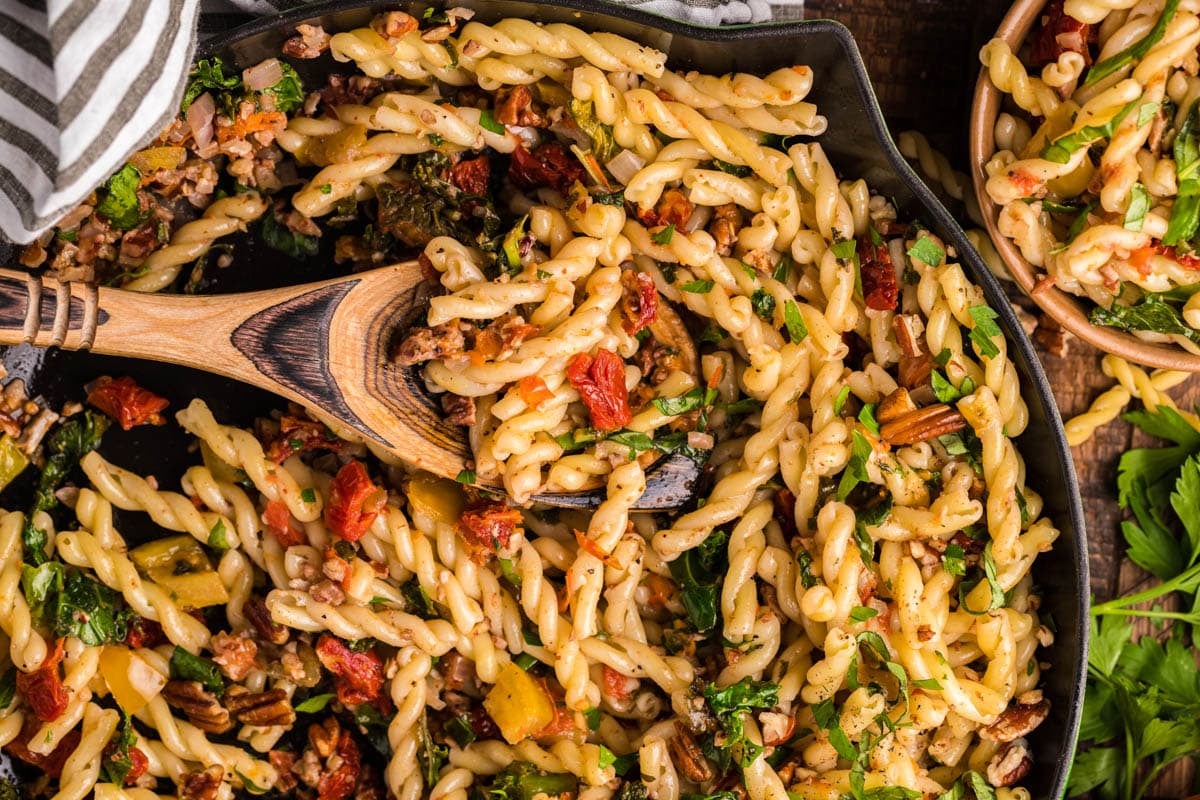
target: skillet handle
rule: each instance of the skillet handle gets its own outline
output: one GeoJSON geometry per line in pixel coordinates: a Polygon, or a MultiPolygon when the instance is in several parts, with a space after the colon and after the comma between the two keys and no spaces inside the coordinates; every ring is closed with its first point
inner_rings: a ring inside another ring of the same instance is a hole
{"type": "Polygon", "coordinates": [[[0,269],[0,345],[11,345],[24,343],[78,350],[88,350],[94,342],[98,321],[107,314],[99,309],[97,290],[94,286],[79,282],[60,282],[52,278],[12,270],[0,269]]]}

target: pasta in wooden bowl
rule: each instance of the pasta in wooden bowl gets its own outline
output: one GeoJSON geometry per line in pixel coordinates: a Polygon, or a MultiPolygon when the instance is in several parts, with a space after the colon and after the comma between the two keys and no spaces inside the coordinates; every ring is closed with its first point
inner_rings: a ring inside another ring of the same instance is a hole
{"type": "Polygon", "coordinates": [[[972,110],[971,155],[976,192],[990,234],[1016,282],[1059,323],[1100,349],[1149,366],[1200,372],[1200,262],[1193,253],[1198,220],[1191,185],[1196,154],[1197,106],[1196,49],[1200,41],[1200,24],[1195,3],[1070,0],[1023,0],[1016,2],[980,56],[984,65],[972,110]]]}
{"type": "MultiPolygon", "coordinates": [[[[563,10],[548,24],[454,10],[353,16],[332,38],[308,24],[256,42],[292,54],[329,47],[349,74],[292,93],[279,64],[248,64],[240,80],[206,59],[189,102],[212,106],[216,136],[203,143],[204,115],[171,127],[185,167],[229,193],[219,218],[171,219],[139,263],[126,237],[146,224],[140,199],[118,244],[91,263],[122,283],[209,281],[188,230],[262,208],[255,240],[237,242],[226,274],[247,269],[235,256],[265,240],[304,253],[318,233],[338,238],[348,264],[416,248],[441,288],[421,325],[398,342],[399,368],[424,378],[451,416],[473,399],[476,469],[493,469],[514,494],[595,475],[607,484],[606,500],[593,512],[536,508],[380,461],[292,409],[263,414],[153,371],[92,385],[88,403],[125,425],[167,422],[146,436],[170,436],[179,478],[99,437],[105,417],[78,407],[49,443],[35,498],[0,518],[0,586],[12,612],[0,616],[16,691],[0,711],[0,740],[15,757],[56,772],[59,797],[218,797],[275,791],[300,797],[686,799],[994,797],[1021,800],[1061,786],[1077,721],[1086,601],[1080,590],[1078,507],[1060,431],[1027,341],[953,224],[917,188],[865,126],[840,155],[862,149],[865,178],[837,171],[814,92],[856,85],[845,29],[809,27],[821,70],[795,65],[715,75],[675,67],[663,52],[633,41],[634,24],[597,16],[589,34],[563,10]],[[709,486],[678,516],[631,512],[645,480],[639,452],[673,446],[705,461],[709,486]],[[670,335],[653,327],[671,306],[696,335],[698,371],[659,347],[670,335]],[[66,700],[43,706],[31,674],[66,700]],[[213,144],[229,151],[211,162],[195,151],[213,144]],[[435,222],[450,232],[405,242],[435,222]],[[125,538],[140,522],[145,542],[125,538]]],[[[111,182],[49,249],[52,264],[122,214],[111,182]]],[[[172,172],[144,152],[134,156],[139,191],[175,185],[172,172]]],[[[10,409],[24,430],[44,418],[14,390],[10,409]]],[[[684,65],[708,44],[674,38],[671,55],[684,65]]],[[[853,119],[833,93],[830,118],[853,119]]]]}

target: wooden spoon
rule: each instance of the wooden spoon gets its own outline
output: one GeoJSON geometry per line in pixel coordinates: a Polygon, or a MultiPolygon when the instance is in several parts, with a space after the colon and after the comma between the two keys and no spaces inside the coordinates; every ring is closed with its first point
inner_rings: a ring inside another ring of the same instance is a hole
{"type": "MultiPolygon", "coordinates": [[[[418,370],[397,367],[386,357],[397,335],[422,320],[433,287],[414,260],[326,281],[251,293],[199,296],[135,293],[0,269],[0,344],[26,343],[172,363],[222,375],[265,389],[304,406],[337,429],[349,428],[373,447],[437,475],[455,479],[472,458],[463,430],[446,422],[434,398],[425,390],[418,370]]],[[[690,498],[701,471],[692,459],[674,456],[661,459],[647,473],[647,489],[636,507],[648,510],[678,508],[690,498]]],[[[592,508],[604,498],[603,489],[586,492],[536,495],[534,500],[556,506],[592,508]]]]}

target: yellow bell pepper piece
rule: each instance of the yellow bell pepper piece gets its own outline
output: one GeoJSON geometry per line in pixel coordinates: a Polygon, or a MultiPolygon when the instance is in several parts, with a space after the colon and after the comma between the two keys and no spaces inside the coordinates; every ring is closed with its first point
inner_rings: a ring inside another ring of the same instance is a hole
{"type": "Polygon", "coordinates": [[[28,459],[19,447],[14,439],[6,434],[0,437],[0,490],[2,490],[26,469],[29,463],[28,459]]]}
{"type": "Polygon", "coordinates": [[[490,692],[483,701],[484,707],[496,723],[508,744],[516,744],[543,729],[554,719],[554,707],[550,698],[541,686],[524,670],[510,662],[502,667],[490,692]]]}

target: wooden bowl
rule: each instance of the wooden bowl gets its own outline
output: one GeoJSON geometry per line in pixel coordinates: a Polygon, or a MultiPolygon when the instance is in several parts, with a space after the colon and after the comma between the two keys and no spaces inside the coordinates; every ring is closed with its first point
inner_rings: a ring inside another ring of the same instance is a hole
{"type": "MultiPolygon", "coordinates": [[[[970,152],[971,172],[977,199],[989,234],[1015,282],[1054,320],[1081,339],[1103,351],[1146,366],[1200,373],[1200,355],[1193,354],[1174,344],[1148,342],[1131,333],[1089,323],[1088,310],[1095,305],[1089,300],[1068,293],[1050,284],[1034,289],[1041,275],[1039,269],[1024,259],[1015,243],[1000,233],[997,224],[1001,207],[987,195],[985,165],[995,152],[994,126],[1001,108],[1002,94],[988,77],[987,69],[983,67],[976,87],[970,121],[970,152]]],[[[1016,53],[1036,23],[1046,0],[1016,0],[995,34],[1016,53]]]]}

